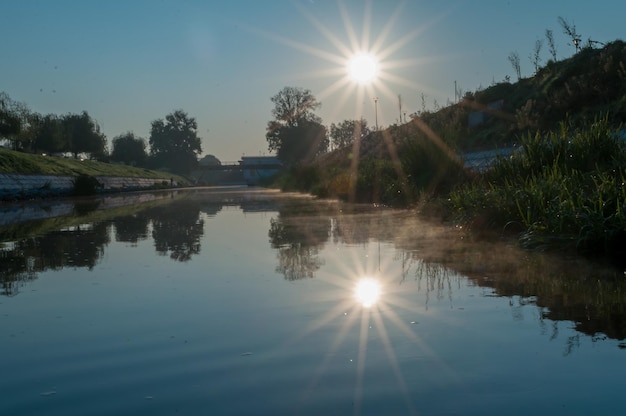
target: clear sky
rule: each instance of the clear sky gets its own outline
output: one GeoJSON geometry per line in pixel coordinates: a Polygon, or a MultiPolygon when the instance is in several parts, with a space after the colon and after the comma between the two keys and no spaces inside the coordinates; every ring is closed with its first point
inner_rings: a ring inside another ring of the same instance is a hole
{"type": "Polygon", "coordinates": [[[269,99],[286,86],[308,88],[323,106],[316,112],[326,126],[346,119],[365,118],[370,126],[394,124],[400,118],[422,109],[422,93],[428,110],[455,100],[455,89],[470,91],[516,76],[507,56],[516,51],[521,59],[522,76],[532,76],[533,67],[530,59],[536,40],[543,40],[542,61],[550,58],[544,31],[553,30],[559,60],[573,55],[574,49],[558,22],[559,16],[575,26],[582,39],[606,42],[624,38],[626,1],[536,0],[371,0],[195,0],[0,0],[0,89],[35,112],[61,114],[87,111],[99,124],[109,140],[129,130],[148,140],[151,122],[179,108],[197,120],[204,154],[212,154],[224,161],[236,161],[241,157],[268,154],[265,130],[273,105],[269,99]],[[379,76],[372,84],[359,85],[346,77],[346,62],[355,51],[369,51],[379,58],[379,76]]]}

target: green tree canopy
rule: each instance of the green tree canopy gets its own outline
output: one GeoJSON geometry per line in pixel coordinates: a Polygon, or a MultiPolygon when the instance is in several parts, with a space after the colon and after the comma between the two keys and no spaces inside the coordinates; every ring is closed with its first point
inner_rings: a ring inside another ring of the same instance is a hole
{"type": "Polygon", "coordinates": [[[80,114],[68,114],[62,117],[62,122],[65,138],[65,146],[64,150],[70,152],[77,158],[79,153],[88,153],[93,157],[97,157],[106,154],[106,137],[101,133],[99,125],[89,115],[85,110],[80,114]]]}
{"type": "Polygon", "coordinates": [[[271,99],[275,106],[272,113],[276,121],[286,126],[294,127],[304,121],[319,121],[319,118],[312,112],[321,106],[313,95],[310,90],[296,87],[285,87],[271,99]]]}
{"type": "Polygon", "coordinates": [[[309,90],[293,87],[285,87],[271,99],[275,106],[271,114],[276,118],[268,122],[266,136],[269,150],[277,152],[277,157],[286,164],[291,164],[312,158],[328,150],[328,141],[326,129],[321,123],[321,119],[312,112],[321,105],[309,90]]]}
{"type": "Polygon", "coordinates": [[[121,162],[129,165],[142,166],[145,162],[147,158],[146,143],[144,139],[140,137],[136,137],[132,131],[118,136],[116,136],[112,141],[111,161],[121,162]]]}
{"type": "Polygon", "coordinates": [[[327,151],[329,142],[326,128],[320,123],[316,121],[301,121],[298,126],[290,127],[283,127],[276,131],[280,141],[280,145],[277,149],[277,158],[287,165],[292,165],[299,162],[306,162],[310,161],[319,155],[327,151]]]}
{"type": "Polygon", "coordinates": [[[60,118],[54,114],[50,114],[43,116],[35,114],[32,119],[31,128],[33,131],[33,145],[35,152],[44,151],[50,153],[54,153],[63,151],[65,145],[64,142],[63,126],[60,118]]]}
{"type": "Polygon", "coordinates": [[[360,120],[345,120],[339,123],[340,124],[331,123],[330,130],[330,135],[332,139],[333,148],[340,148],[351,145],[354,141],[366,136],[370,133],[366,119],[361,118],[360,120]]]}
{"type": "Polygon", "coordinates": [[[23,150],[25,146],[22,142],[23,137],[22,133],[27,123],[27,119],[30,112],[24,104],[13,100],[4,92],[0,92],[0,139],[8,140],[14,150],[23,150]]]}
{"type": "Polygon", "coordinates": [[[161,119],[154,120],[151,124],[151,132],[149,140],[150,150],[154,163],[170,169],[175,172],[180,173],[189,173],[197,164],[197,157],[202,151],[201,144],[201,140],[197,135],[197,123],[194,117],[189,117],[183,110],[177,110],[165,116],[165,120],[161,119]]]}

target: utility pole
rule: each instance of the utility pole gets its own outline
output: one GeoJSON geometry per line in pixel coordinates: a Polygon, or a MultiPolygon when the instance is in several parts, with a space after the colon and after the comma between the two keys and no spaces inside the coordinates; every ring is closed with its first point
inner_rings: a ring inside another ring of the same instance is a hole
{"type": "Polygon", "coordinates": [[[401,125],[402,121],[402,107],[401,96],[402,95],[398,94],[399,113],[399,122],[401,125]]]}
{"type": "Polygon", "coordinates": [[[375,123],[376,129],[378,132],[378,122],[377,111],[377,107],[378,97],[374,97],[373,99],[375,104],[375,123]]]}

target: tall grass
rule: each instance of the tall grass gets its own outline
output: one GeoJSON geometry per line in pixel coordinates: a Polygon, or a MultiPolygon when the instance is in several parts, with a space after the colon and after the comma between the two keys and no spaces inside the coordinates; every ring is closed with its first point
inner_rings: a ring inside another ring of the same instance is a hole
{"type": "Polygon", "coordinates": [[[455,210],[466,217],[476,217],[488,210],[494,223],[500,225],[515,223],[522,224],[521,242],[525,247],[538,248],[561,246],[571,246],[586,252],[610,252],[623,243],[626,232],[626,152],[623,144],[617,137],[617,132],[609,127],[607,120],[603,118],[585,127],[575,127],[565,121],[558,132],[528,136],[523,140],[521,150],[510,157],[498,159],[492,168],[470,186],[464,186],[451,193],[450,200],[455,210]]]}

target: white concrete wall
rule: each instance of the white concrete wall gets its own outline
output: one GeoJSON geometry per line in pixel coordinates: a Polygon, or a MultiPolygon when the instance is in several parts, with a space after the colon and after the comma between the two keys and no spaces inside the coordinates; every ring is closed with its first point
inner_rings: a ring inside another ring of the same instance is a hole
{"type": "MultiPolygon", "coordinates": [[[[74,186],[74,177],[70,176],[36,175],[0,174],[0,199],[23,194],[33,194],[49,192],[66,193],[71,193],[74,186]]],[[[170,180],[166,179],[133,178],[127,177],[108,177],[100,176],[95,178],[102,184],[104,190],[137,190],[149,188],[156,185],[160,185],[164,182],[170,185],[170,180]]]]}

